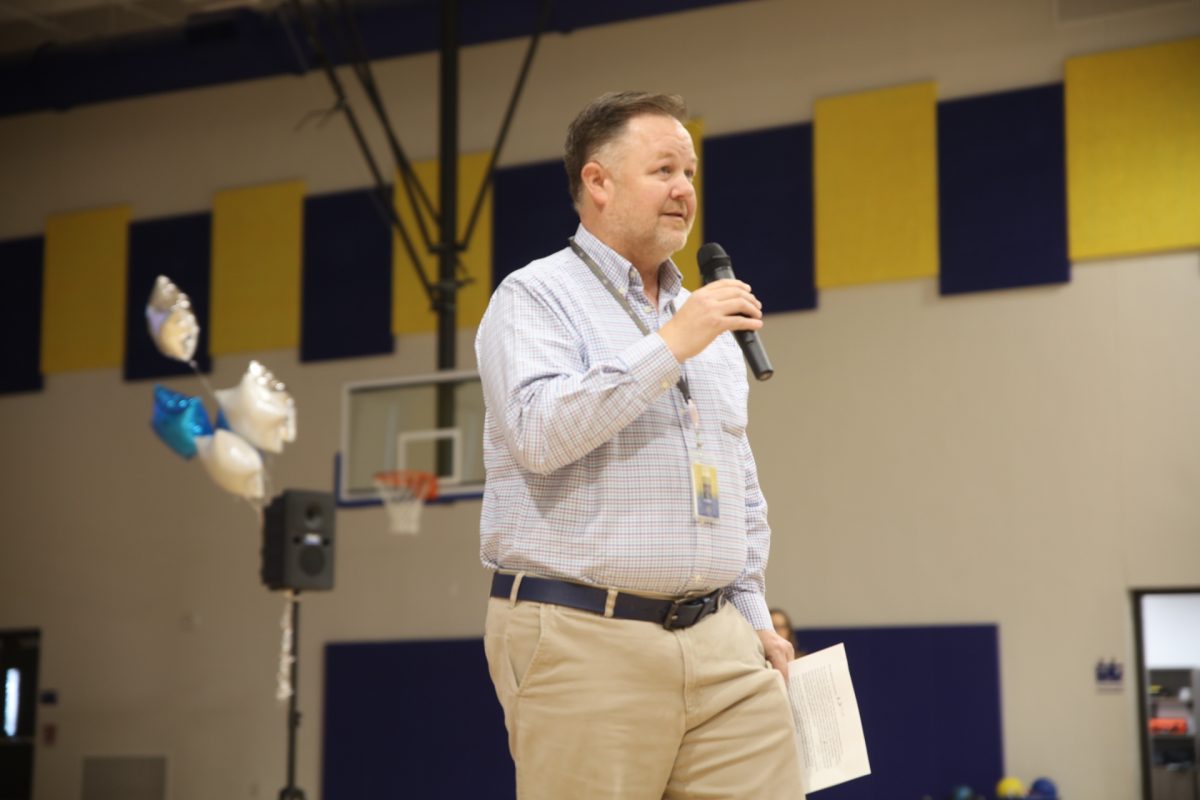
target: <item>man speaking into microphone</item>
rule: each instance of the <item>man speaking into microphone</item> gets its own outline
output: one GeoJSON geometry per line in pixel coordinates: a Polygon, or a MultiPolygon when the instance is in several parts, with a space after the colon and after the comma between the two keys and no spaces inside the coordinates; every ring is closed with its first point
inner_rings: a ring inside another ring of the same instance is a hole
{"type": "Polygon", "coordinates": [[[685,290],[671,255],[683,248],[695,218],[697,157],[685,127],[686,107],[680,96],[624,92],[602,95],[582,110],[568,128],[564,159],[570,193],[581,222],[563,249],[510,274],[496,290],[478,331],[476,349],[487,407],[484,440],[487,475],[481,521],[481,559],[493,572],[484,643],[491,675],[505,715],[520,800],[706,798],[769,800],[804,798],[784,680],[793,645],[774,632],[763,592],[771,532],[746,431],[748,383],[735,332],[761,330],[762,308],[748,285],[719,270],[696,292],[685,290]]]}

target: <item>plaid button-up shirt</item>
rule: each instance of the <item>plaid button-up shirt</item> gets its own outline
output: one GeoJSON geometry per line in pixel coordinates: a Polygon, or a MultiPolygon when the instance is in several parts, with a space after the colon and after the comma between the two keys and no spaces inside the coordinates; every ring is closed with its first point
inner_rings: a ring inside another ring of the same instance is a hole
{"type": "Polygon", "coordinates": [[[486,567],[523,571],[610,587],[674,595],[726,587],[727,596],[757,630],[771,627],[762,580],[771,541],[766,509],[746,432],[748,386],[742,356],[731,334],[725,333],[681,367],[699,414],[699,430],[694,429],[677,383],[682,370],[657,331],[689,297],[677,268],[669,260],[660,272],[659,309],[649,304],[637,269],[579,225],[575,239],[625,297],[651,333],[643,336],[629,315],[569,247],[510,274],[496,290],[477,333],[476,351],[487,407],[484,435],[486,478],[481,521],[481,559],[486,567]],[[702,459],[718,468],[720,521],[698,522],[693,513],[691,472],[698,441],[702,459]]]}

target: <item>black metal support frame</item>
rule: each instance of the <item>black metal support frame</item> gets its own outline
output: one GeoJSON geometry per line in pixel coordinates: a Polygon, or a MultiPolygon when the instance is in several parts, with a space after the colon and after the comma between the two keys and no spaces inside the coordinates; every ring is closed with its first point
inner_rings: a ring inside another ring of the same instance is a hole
{"type": "Polygon", "coordinates": [[[334,62],[323,43],[319,25],[300,0],[291,0],[292,15],[303,25],[312,52],[333,88],[336,102],[332,110],[344,113],[375,182],[375,195],[382,215],[398,236],[433,310],[438,314],[438,369],[452,369],[455,365],[458,290],[472,281],[461,262],[461,253],[467,249],[492,183],[499,156],[505,143],[541,37],[551,17],[554,0],[541,0],[538,18],[484,176],[475,199],[462,239],[457,234],[458,183],[457,179],[458,125],[459,0],[441,0],[442,26],[440,61],[439,209],[435,208],[393,130],[372,72],[366,51],[349,0],[337,0],[338,14],[330,6],[331,0],[315,0],[325,22],[333,28],[343,51],[385,134],[417,226],[421,244],[438,258],[437,281],[431,280],[420,263],[414,239],[395,210],[385,181],[334,67],[334,62]],[[425,221],[428,217],[438,229],[438,241],[432,241],[425,221]]]}
{"type": "MultiPolygon", "coordinates": [[[[496,166],[527,79],[540,38],[553,8],[552,0],[542,0],[537,21],[462,239],[458,238],[459,60],[459,0],[442,0],[439,93],[439,209],[435,208],[394,132],[372,72],[367,53],[349,1],[337,0],[336,14],[328,0],[314,0],[324,20],[333,27],[344,56],[349,57],[352,68],[385,134],[424,248],[437,256],[437,278],[432,281],[421,264],[414,241],[396,210],[382,174],[322,40],[319,25],[300,0],[291,0],[291,9],[303,26],[310,46],[333,89],[336,101],[333,110],[344,113],[375,182],[374,198],[382,216],[396,232],[431,306],[437,315],[437,369],[454,370],[457,360],[458,290],[473,280],[466,272],[460,256],[467,249],[493,181],[496,166]],[[427,215],[437,227],[437,242],[432,241],[425,222],[427,215]]],[[[441,383],[437,389],[437,427],[452,428],[455,416],[455,386],[441,383]]],[[[450,442],[439,442],[437,457],[439,475],[446,472],[452,458],[450,442]]]]}

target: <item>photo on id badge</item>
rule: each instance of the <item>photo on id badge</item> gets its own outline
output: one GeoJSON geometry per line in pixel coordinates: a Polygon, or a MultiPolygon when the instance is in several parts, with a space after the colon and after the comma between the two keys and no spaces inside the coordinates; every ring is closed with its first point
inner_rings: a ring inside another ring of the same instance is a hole
{"type": "Polygon", "coordinates": [[[692,467],[692,472],[694,511],[696,519],[700,521],[715,521],[719,519],[719,491],[717,469],[715,465],[693,460],[692,467]]]}

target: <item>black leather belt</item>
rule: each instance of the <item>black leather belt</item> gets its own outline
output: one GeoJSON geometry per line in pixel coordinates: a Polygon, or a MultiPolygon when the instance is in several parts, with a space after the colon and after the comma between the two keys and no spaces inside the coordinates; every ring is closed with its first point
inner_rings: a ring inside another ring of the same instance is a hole
{"type": "MultiPolygon", "coordinates": [[[[620,592],[616,596],[612,614],[613,618],[655,622],[670,630],[690,627],[719,609],[724,603],[723,591],[719,589],[705,595],[677,600],[654,599],[620,592]]],[[[608,589],[570,582],[526,575],[521,580],[516,599],[564,606],[603,615],[607,605],[608,589]]],[[[492,581],[491,596],[497,598],[510,598],[516,575],[496,573],[492,581]]]]}

